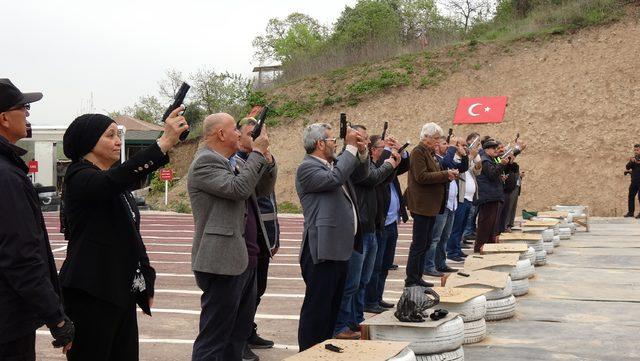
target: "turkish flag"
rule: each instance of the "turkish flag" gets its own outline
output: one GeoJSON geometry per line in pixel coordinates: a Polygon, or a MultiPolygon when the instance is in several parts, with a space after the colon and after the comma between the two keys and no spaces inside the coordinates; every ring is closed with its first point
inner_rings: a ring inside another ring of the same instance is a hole
{"type": "Polygon", "coordinates": [[[465,98],[460,98],[454,117],[454,124],[465,124],[488,123],[501,123],[503,120],[508,97],[504,96],[499,96],[497,97],[465,98]]]}

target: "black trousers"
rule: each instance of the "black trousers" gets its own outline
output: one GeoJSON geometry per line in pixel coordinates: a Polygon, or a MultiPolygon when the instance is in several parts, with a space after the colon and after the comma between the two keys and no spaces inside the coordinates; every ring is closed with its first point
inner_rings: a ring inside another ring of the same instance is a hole
{"type": "Polygon", "coordinates": [[[638,195],[638,199],[640,203],[640,183],[636,183],[632,182],[630,185],[629,189],[628,202],[628,213],[633,214],[635,213],[635,198],[636,194],[638,195]]]}
{"type": "Polygon", "coordinates": [[[412,213],[412,216],[414,220],[413,224],[412,241],[410,247],[406,269],[406,275],[405,284],[408,285],[417,284],[418,281],[422,279],[427,249],[431,248],[433,229],[436,217],[432,216],[425,216],[412,213]]]}
{"type": "Polygon", "coordinates": [[[254,268],[248,268],[243,273],[237,276],[219,275],[194,271],[197,285],[203,292],[201,299],[202,312],[200,316],[199,333],[194,343],[192,357],[192,361],[241,361],[244,348],[251,331],[256,308],[256,273],[254,268]]]}
{"type": "Polygon", "coordinates": [[[496,232],[500,218],[500,214],[502,202],[497,201],[485,203],[479,206],[478,222],[477,227],[477,235],[474,246],[474,252],[479,253],[482,247],[486,243],[493,243],[497,234],[496,232]]]}
{"type": "Polygon", "coordinates": [[[35,350],[35,342],[36,336],[35,331],[11,341],[0,343],[0,361],[36,361],[35,350]]]}
{"type": "Polygon", "coordinates": [[[302,274],[306,286],[304,302],[301,309],[298,332],[298,338],[299,348],[301,352],[328,339],[332,338],[342,298],[347,275],[348,261],[324,261],[314,265],[308,246],[308,242],[304,242],[300,262],[302,274]]]}
{"type": "Polygon", "coordinates": [[[504,202],[502,206],[500,218],[500,233],[513,226],[519,193],[519,187],[517,187],[511,192],[505,192],[504,197],[504,202]]]}
{"type": "Polygon", "coordinates": [[[65,310],[70,319],[74,322],[75,334],[72,347],[67,353],[67,360],[72,361],[84,361],[88,360],[105,361],[137,361],[139,357],[137,317],[135,301],[132,294],[130,306],[124,309],[108,302],[97,298],[79,289],[63,288],[64,304],[65,310]]]}
{"type": "MultiPolygon", "coordinates": [[[[259,257],[257,266],[256,271],[256,285],[257,283],[256,303],[255,307],[257,313],[257,309],[261,301],[261,297],[263,296],[266,291],[267,285],[268,274],[270,259],[269,257],[259,257]]],[[[254,318],[253,325],[253,329],[252,333],[250,337],[257,333],[257,325],[254,318]]]]}

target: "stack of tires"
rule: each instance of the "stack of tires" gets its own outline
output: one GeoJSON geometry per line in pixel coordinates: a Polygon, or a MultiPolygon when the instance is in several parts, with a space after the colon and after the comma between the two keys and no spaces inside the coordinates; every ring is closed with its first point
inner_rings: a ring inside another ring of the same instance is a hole
{"type": "Polygon", "coordinates": [[[553,253],[554,245],[553,240],[555,236],[554,233],[555,233],[553,229],[548,229],[542,232],[543,248],[546,252],[547,254],[551,254],[553,253]]]}
{"type": "Polygon", "coordinates": [[[402,341],[410,343],[409,348],[416,354],[416,360],[427,361],[454,361],[460,361],[464,360],[464,353],[462,347],[464,339],[464,325],[462,317],[458,316],[448,321],[443,323],[437,327],[431,328],[403,326],[374,326],[370,327],[370,338],[373,340],[402,341]]]}
{"type": "Polygon", "coordinates": [[[567,226],[568,227],[560,227],[559,230],[559,239],[565,239],[563,240],[570,239],[572,234],[572,230],[571,228],[567,226]]]}
{"type": "Polygon", "coordinates": [[[520,256],[520,260],[528,259],[533,266],[535,263],[535,250],[533,247],[529,246],[527,251],[521,254],[520,256]]]}
{"type": "Polygon", "coordinates": [[[486,296],[482,295],[471,299],[463,303],[440,303],[439,307],[446,309],[450,312],[458,313],[462,319],[464,324],[464,337],[463,344],[470,344],[482,341],[486,336],[486,323],[484,318],[486,313],[487,303],[486,296]]]}
{"type": "Polygon", "coordinates": [[[540,251],[536,251],[535,266],[537,267],[546,265],[547,261],[547,252],[544,250],[540,251]]]}
{"type": "Polygon", "coordinates": [[[529,291],[529,278],[533,277],[534,273],[534,266],[528,259],[523,260],[519,260],[514,268],[510,273],[510,277],[512,281],[512,294],[517,297],[527,294],[529,291]]]}
{"type": "Polygon", "coordinates": [[[513,295],[512,282],[510,277],[508,277],[506,286],[501,289],[495,289],[485,294],[487,301],[487,308],[485,316],[485,321],[493,321],[505,319],[513,317],[515,314],[516,301],[513,295]]]}

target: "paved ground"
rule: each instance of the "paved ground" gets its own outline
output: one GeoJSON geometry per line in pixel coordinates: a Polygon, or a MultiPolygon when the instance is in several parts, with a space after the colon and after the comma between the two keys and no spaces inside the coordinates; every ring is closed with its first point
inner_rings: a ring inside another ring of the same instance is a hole
{"type": "MultiPolygon", "coordinates": [[[[489,337],[480,344],[465,346],[466,360],[640,360],[639,337],[640,325],[640,223],[620,223],[594,224],[591,233],[580,233],[562,244],[550,258],[547,266],[537,268],[530,294],[518,299],[517,316],[512,320],[488,323],[489,337]]],[[[191,216],[143,213],[142,233],[153,265],[158,273],[154,314],[152,318],[139,314],[141,360],[189,360],[193,341],[197,332],[199,309],[199,292],[190,269],[190,249],[193,226],[191,216]]],[[[282,218],[282,246],[270,269],[268,290],[258,311],[257,321],[261,335],[278,343],[275,349],[256,351],[264,361],[280,360],[297,352],[296,331],[304,290],[297,259],[300,245],[302,218],[282,218]]],[[[400,294],[410,239],[410,226],[402,225],[396,258],[401,270],[391,271],[385,299],[396,300],[400,294]]],[[[58,222],[56,214],[46,214],[46,219],[58,268],[64,259],[66,242],[58,232],[58,222]]],[[[38,332],[38,360],[63,360],[62,356],[49,345],[50,338],[44,329],[38,332]]]]}

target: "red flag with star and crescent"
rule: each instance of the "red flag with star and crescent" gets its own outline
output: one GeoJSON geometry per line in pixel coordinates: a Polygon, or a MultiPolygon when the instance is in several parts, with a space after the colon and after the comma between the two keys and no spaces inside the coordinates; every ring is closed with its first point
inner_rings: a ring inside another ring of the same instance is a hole
{"type": "Polygon", "coordinates": [[[460,98],[455,114],[453,124],[466,124],[489,123],[501,123],[503,120],[508,98],[505,96],[498,96],[496,97],[466,98],[460,98]]]}

